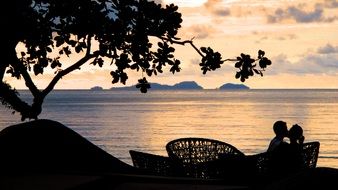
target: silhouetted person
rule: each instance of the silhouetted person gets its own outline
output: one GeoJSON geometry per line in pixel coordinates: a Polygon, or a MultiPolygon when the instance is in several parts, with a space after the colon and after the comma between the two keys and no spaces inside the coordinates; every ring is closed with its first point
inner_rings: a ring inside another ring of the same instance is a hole
{"type": "Polygon", "coordinates": [[[276,121],[273,126],[273,129],[276,136],[272,139],[270,143],[267,151],[270,152],[274,150],[280,145],[286,143],[284,140],[284,138],[288,135],[288,131],[286,122],[282,121],[276,121]]]}
{"type": "Polygon", "coordinates": [[[290,139],[290,143],[282,143],[273,150],[271,150],[270,155],[271,153],[270,168],[270,172],[275,175],[278,176],[286,175],[297,172],[304,168],[304,164],[305,166],[303,151],[302,152],[304,139],[302,128],[299,125],[295,124],[290,129],[288,133],[288,138],[290,139]]]}
{"type": "Polygon", "coordinates": [[[289,136],[290,142],[290,143],[286,150],[288,155],[289,166],[288,167],[290,170],[290,172],[295,171],[297,171],[304,168],[305,164],[303,152],[303,143],[305,138],[304,138],[303,134],[303,130],[297,123],[290,128],[288,138],[289,136]]]}

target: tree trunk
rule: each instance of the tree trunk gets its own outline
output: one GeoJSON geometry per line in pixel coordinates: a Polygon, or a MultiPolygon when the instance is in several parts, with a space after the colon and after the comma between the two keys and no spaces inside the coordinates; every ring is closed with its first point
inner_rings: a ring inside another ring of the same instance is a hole
{"type": "MultiPolygon", "coordinates": [[[[22,74],[21,70],[23,69],[18,61],[15,49],[17,44],[17,40],[4,40],[4,50],[0,52],[0,56],[4,58],[0,65],[0,77],[1,81],[0,88],[0,97],[4,103],[8,107],[20,113],[22,117],[21,120],[30,119],[37,119],[37,116],[41,113],[42,103],[44,98],[38,90],[34,91],[33,95],[34,99],[32,105],[30,105],[23,101],[18,95],[15,90],[12,89],[9,85],[4,82],[4,77],[7,67],[11,64],[17,70],[22,74]]],[[[27,80],[26,83],[27,85],[27,80]]]]}
{"type": "Polygon", "coordinates": [[[0,66],[0,80],[3,81],[4,75],[5,72],[8,65],[4,63],[1,63],[0,66]]]}

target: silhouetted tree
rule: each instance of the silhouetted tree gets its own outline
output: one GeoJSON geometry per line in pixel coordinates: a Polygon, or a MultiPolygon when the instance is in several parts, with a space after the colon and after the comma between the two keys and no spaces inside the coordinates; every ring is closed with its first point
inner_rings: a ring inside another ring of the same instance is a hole
{"type": "MultiPolygon", "coordinates": [[[[243,82],[250,76],[257,74],[262,75],[262,71],[272,62],[264,56],[264,52],[260,50],[257,59],[253,59],[248,55],[242,54],[236,59],[222,59],[221,54],[208,47],[197,48],[191,40],[182,40],[176,36],[181,25],[182,19],[177,6],[171,4],[164,7],[148,0],[10,0],[2,3],[1,12],[2,44],[0,71],[1,82],[0,87],[0,99],[4,105],[20,113],[23,119],[36,119],[41,112],[41,107],[45,97],[54,87],[61,78],[75,70],[79,69],[85,64],[102,67],[108,59],[112,69],[111,74],[113,83],[121,83],[125,84],[128,78],[127,69],[143,72],[148,76],[156,75],[163,72],[163,67],[168,66],[173,74],[180,71],[180,61],[173,56],[174,51],[173,44],[184,45],[190,45],[202,57],[200,65],[203,74],[221,67],[224,61],[235,61],[235,67],[239,69],[235,76],[243,82]],[[27,87],[33,95],[33,101],[30,105],[20,99],[16,90],[4,81],[4,74],[9,74],[13,77],[24,80],[27,87]],[[47,67],[55,71],[55,76],[44,90],[38,89],[30,75],[42,75],[47,67]],[[60,57],[76,54],[83,56],[67,68],[61,63],[60,57]],[[16,48],[19,43],[24,44],[26,50],[17,52],[16,48]],[[150,41],[151,36],[155,39],[150,41]],[[259,60],[259,65],[255,64],[259,60]],[[152,44],[156,41],[157,45],[152,44]]],[[[138,80],[137,88],[145,93],[150,86],[145,76],[138,80]]]]}

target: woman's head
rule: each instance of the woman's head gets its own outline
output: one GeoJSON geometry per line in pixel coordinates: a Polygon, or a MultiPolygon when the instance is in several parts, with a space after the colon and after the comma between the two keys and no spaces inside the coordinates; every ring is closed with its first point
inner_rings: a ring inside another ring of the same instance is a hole
{"type": "Polygon", "coordinates": [[[303,131],[302,127],[301,127],[297,124],[294,125],[290,128],[288,136],[289,136],[290,140],[298,140],[302,138],[303,138],[303,131]]]}

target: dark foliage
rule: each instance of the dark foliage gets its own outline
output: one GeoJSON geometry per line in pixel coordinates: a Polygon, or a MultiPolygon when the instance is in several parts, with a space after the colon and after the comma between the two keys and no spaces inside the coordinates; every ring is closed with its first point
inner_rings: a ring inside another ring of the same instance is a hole
{"type": "MultiPolygon", "coordinates": [[[[1,22],[4,26],[2,30],[4,38],[3,43],[4,49],[1,53],[2,61],[0,65],[0,78],[4,84],[4,75],[7,74],[18,79],[23,79],[34,97],[32,106],[22,102],[16,94],[13,99],[5,95],[11,90],[4,90],[0,92],[1,101],[6,105],[21,113],[23,120],[27,118],[35,118],[40,114],[43,101],[47,94],[52,91],[62,77],[88,63],[95,66],[111,65],[112,83],[120,83],[125,84],[128,79],[127,70],[138,71],[144,73],[149,77],[163,72],[163,68],[167,66],[172,74],[180,71],[180,61],[174,57],[175,49],[172,45],[191,45],[202,58],[200,66],[204,74],[219,68],[224,61],[237,61],[232,59],[222,60],[221,54],[208,47],[196,48],[192,40],[183,41],[176,36],[181,25],[182,19],[177,6],[171,4],[164,7],[152,1],[144,0],[20,0],[12,0],[4,3],[1,9],[1,22]],[[48,86],[42,90],[38,89],[32,79],[31,75],[41,75],[52,69],[55,75],[48,86]],[[69,57],[76,54],[80,59],[70,65],[61,62],[61,57],[69,57]],[[16,52],[16,48],[19,43],[23,44],[26,49],[21,52],[16,52]],[[18,107],[25,107],[25,111],[17,108],[18,107]],[[23,106],[15,106],[11,104],[21,105],[23,106]],[[153,45],[156,40],[157,46],[153,45]]],[[[260,50],[258,60],[252,60],[249,55],[242,54],[236,65],[240,70],[235,76],[243,81],[254,73],[262,75],[262,71],[272,62],[264,56],[264,52],[260,50]],[[259,66],[253,63],[259,60],[259,66]]],[[[143,74],[137,86],[144,94],[150,86],[143,74]]]]}
{"type": "Polygon", "coordinates": [[[242,53],[239,58],[238,56],[237,58],[237,62],[235,63],[235,67],[239,69],[235,76],[237,78],[241,78],[239,79],[243,82],[251,76],[253,76],[255,73],[260,75],[263,76],[263,72],[265,68],[269,65],[271,65],[271,61],[268,58],[264,57],[265,53],[264,51],[260,50],[258,52],[258,58],[256,59],[251,58],[250,55],[247,55],[242,53]],[[257,69],[257,64],[254,63],[257,61],[259,61],[259,67],[262,69],[257,69]]]}

